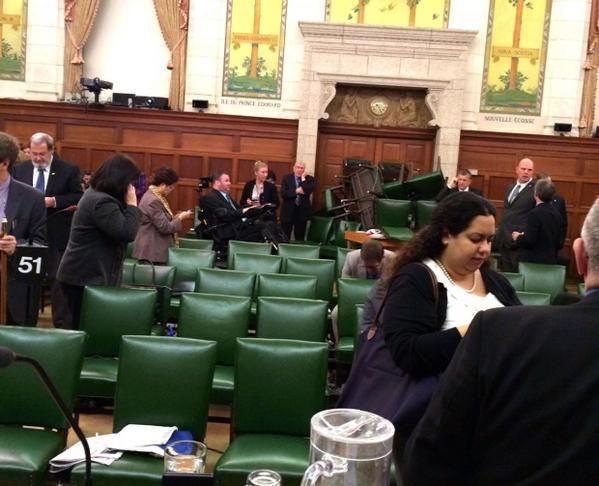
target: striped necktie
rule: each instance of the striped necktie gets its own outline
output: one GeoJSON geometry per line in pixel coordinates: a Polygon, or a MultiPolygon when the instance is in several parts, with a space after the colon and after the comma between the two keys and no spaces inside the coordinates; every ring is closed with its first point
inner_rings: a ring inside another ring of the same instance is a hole
{"type": "Polygon", "coordinates": [[[40,168],[36,169],[38,170],[38,177],[36,182],[35,189],[36,189],[42,193],[45,193],[45,173],[44,169],[40,167],[40,168]]]}

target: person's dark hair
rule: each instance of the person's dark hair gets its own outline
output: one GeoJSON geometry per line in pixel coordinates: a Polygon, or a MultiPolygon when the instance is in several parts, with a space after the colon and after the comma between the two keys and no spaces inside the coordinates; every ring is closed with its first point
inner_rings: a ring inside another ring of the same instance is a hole
{"type": "Polygon", "coordinates": [[[211,179],[212,183],[213,183],[218,180],[224,175],[228,175],[228,172],[218,170],[214,172],[213,172],[211,176],[211,179]]]}
{"type": "Polygon", "coordinates": [[[152,184],[155,186],[158,186],[162,184],[166,184],[167,186],[175,184],[179,178],[176,172],[172,168],[164,166],[156,169],[153,174],[152,184]]]}
{"type": "Polygon", "coordinates": [[[390,273],[390,277],[394,275],[404,266],[410,263],[423,261],[428,258],[438,258],[445,248],[442,241],[445,234],[456,235],[467,229],[477,216],[495,216],[496,212],[494,206],[484,198],[470,192],[456,192],[443,199],[434,210],[431,216],[429,224],[416,233],[397,254],[390,273]]]}
{"type": "Polygon", "coordinates": [[[364,242],[361,248],[360,252],[360,256],[363,261],[369,262],[376,261],[380,262],[383,258],[384,254],[384,249],[381,243],[374,239],[369,239],[364,242]]]}
{"type": "Polygon", "coordinates": [[[16,138],[4,132],[0,132],[0,161],[5,161],[3,160],[8,159],[8,169],[9,171],[17,159],[19,152],[19,146],[18,142],[16,138]]]}
{"type": "Polygon", "coordinates": [[[547,178],[543,178],[538,180],[535,184],[534,189],[534,193],[541,201],[546,202],[550,202],[555,195],[555,187],[553,183],[547,178]]]}
{"type": "Polygon", "coordinates": [[[131,158],[124,154],[119,153],[103,162],[99,168],[94,173],[90,181],[91,187],[98,191],[104,192],[125,203],[125,197],[127,193],[129,184],[139,176],[140,170],[136,164],[131,158]]]}

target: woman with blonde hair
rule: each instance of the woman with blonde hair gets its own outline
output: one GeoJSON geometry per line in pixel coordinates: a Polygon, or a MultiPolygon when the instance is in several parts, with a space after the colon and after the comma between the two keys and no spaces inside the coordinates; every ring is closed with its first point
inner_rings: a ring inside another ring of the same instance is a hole
{"type": "Polygon", "coordinates": [[[258,159],[254,165],[255,179],[247,182],[244,186],[240,200],[241,207],[262,206],[266,204],[271,204],[274,215],[274,210],[279,204],[279,199],[276,186],[266,180],[268,176],[268,165],[258,159]]]}

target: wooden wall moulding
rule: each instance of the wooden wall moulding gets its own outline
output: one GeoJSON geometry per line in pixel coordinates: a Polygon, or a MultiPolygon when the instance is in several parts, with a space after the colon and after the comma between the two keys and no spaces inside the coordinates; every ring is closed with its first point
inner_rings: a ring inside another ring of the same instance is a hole
{"type": "Polygon", "coordinates": [[[290,120],[176,112],[103,106],[97,107],[61,103],[0,99],[0,130],[10,133],[24,142],[35,132],[44,131],[55,137],[57,150],[61,157],[77,164],[84,170],[92,170],[117,151],[126,153],[133,157],[148,176],[158,166],[165,165],[173,167],[180,175],[179,186],[169,198],[174,210],[182,210],[194,206],[199,198],[196,189],[198,177],[210,175],[215,169],[229,172],[233,181],[232,196],[238,198],[245,182],[253,177],[253,163],[259,159],[267,163],[275,172],[279,181],[286,173],[291,172],[296,156],[298,121],[290,120]]]}
{"type": "Polygon", "coordinates": [[[599,194],[599,139],[579,138],[472,131],[462,131],[459,155],[459,168],[476,169],[478,174],[475,178],[475,185],[483,190],[485,196],[493,202],[498,211],[498,219],[501,215],[505,189],[515,178],[515,166],[520,159],[527,157],[535,161],[535,172],[548,172],[554,182],[558,193],[566,199],[569,222],[567,240],[563,254],[569,254],[572,241],[579,236],[583,220],[591,206],[599,194]]]}

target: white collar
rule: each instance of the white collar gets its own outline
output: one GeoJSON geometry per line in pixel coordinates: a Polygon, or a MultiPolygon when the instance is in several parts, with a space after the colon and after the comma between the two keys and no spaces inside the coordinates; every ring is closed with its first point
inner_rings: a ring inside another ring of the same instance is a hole
{"type": "MultiPolygon", "coordinates": [[[[42,169],[45,171],[50,172],[51,164],[52,166],[53,157],[54,156],[52,156],[49,163],[42,169]]],[[[35,163],[32,161],[32,164],[35,170],[40,168],[40,165],[35,163]]]]}

